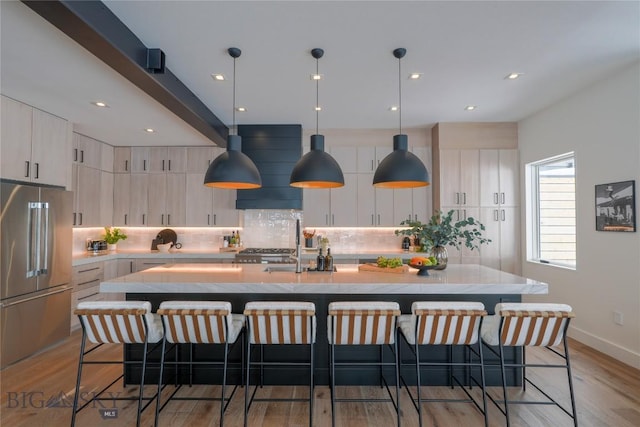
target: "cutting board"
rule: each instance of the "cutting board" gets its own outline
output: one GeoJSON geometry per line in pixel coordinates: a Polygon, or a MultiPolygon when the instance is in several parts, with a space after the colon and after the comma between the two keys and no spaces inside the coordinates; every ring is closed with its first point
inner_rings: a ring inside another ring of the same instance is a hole
{"type": "Polygon", "coordinates": [[[401,267],[389,268],[383,268],[379,267],[375,264],[371,263],[367,263],[365,264],[361,264],[358,266],[358,270],[361,271],[374,272],[389,273],[402,274],[408,272],[410,266],[406,265],[402,265],[401,267]]]}

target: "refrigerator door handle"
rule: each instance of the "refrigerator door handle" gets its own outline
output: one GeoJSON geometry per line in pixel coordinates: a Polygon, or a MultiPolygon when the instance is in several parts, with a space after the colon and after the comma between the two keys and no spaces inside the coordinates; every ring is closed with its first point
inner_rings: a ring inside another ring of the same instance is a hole
{"type": "Polygon", "coordinates": [[[48,264],[49,232],[49,202],[41,202],[41,213],[43,217],[44,221],[44,226],[40,230],[42,237],[40,241],[40,252],[42,255],[42,263],[39,262],[39,266],[38,274],[43,275],[48,274],[48,264]]]}
{"type": "Polygon", "coordinates": [[[40,227],[39,208],[40,202],[29,202],[28,206],[29,210],[28,226],[27,261],[27,266],[26,277],[29,278],[34,277],[38,275],[39,258],[39,241],[40,235],[39,231],[40,227]]]}
{"type": "Polygon", "coordinates": [[[59,289],[43,294],[27,298],[12,302],[8,303],[2,303],[1,302],[0,307],[5,308],[20,304],[26,302],[46,297],[67,291],[73,289],[70,287],[62,287],[59,289]]]}

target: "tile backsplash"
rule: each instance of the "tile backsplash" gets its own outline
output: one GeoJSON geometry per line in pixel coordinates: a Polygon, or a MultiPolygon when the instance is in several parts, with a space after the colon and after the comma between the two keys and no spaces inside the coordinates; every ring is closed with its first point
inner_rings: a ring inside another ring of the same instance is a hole
{"type": "MultiPolygon", "coordinates": [[[[222,246],[223,236],[228,235],[237,230],[240,232],[244,247],[257,247],[278,248],[295,246],[295,229],[296,219],[300,219],[302,228],[305,229],[302,211],[286,210],[245,210],[240,212],[240,227],[173,227],[184,251],[216,251],[222,246]]],[[[305,227],[310,231],[315,230],[314,243],[318,235],[326,236],[334,253],[346,252],[395,250],[401,247],[401,237],[395,236],[393,227],[305,227]]],[[[150,250],[152,241],[163,227],[119,227],[129,236],[126,240],[118,242],[118,250],[150,250]]],[[[73,234],[73,254],[85,253],[87,239],[99,240],[104,233],[104,228],[75,228],[73,234]]]]}

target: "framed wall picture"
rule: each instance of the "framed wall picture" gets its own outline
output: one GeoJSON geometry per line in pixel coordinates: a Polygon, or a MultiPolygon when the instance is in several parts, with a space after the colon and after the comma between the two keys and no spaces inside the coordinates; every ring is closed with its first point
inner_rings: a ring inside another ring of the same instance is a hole
{"type": "Polygon", "coordinates": [[[602,231],[631,232],[636,232],[636,223],[635,180],[596,185],[595,188],[596,212],[596,231],[602,231]]]}

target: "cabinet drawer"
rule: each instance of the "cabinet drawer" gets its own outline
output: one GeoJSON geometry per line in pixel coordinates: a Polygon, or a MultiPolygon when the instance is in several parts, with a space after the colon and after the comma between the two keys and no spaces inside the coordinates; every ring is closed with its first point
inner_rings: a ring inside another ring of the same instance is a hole
{"type": "Polygon", "coordinates": [[[94,263],[73,267],[72,284],[76,290],[81,287],[85,288],[96,282],[99,284],[104,278],[104,263],[94,263]]]}
{"type": "Polygon", "coordinates": [[[103,295],[99,291],[99,282],[95,285],[94,285],[72,292],[71,297],[71,309],[70,328],[72,331],[80,327],[78,316],[73,313],[79,303],[85,301],[99,301],[103,300],[103,295]]]}

